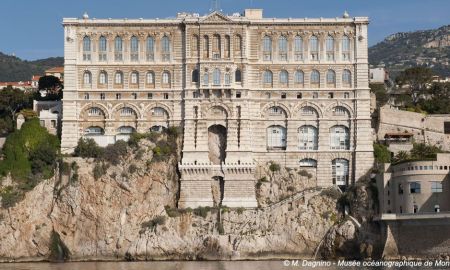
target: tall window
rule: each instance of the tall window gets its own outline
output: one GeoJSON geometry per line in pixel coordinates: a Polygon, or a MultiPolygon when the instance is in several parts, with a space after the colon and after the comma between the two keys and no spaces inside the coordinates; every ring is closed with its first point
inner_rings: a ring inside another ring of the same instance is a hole
{"type": "Polygon", "coordinates": [[[296,61],[300,61],[303,60],[303,41],[302,37],[298,36],[297,35],[294,39],[294,49],[295,59],[296,61]]]}
{"type": "Polygon", "coordinates": [[[351,73],[349,69],[348,71],[347,69],[343,71],[342,78],[343,87],[351,87],[352,85],[351,73]]]}
{"type": "Polygon", "coordinates": [[[235,42],[234,47],[235,57],[242,57],[242,37],[240,35],[236,35],[235,38],[235,42]]]}
{"type": "Polygon", "coordinates": [[[102,85],[106,85],[107,83],[107,73],[105,71],[101,71],[103,72],[100,72],[99,77],[99,84],[102,85]]]}
{"type": "Polygon", "coordinates": [[[199,49],[199,37],[197,35],[193,35],[192,37],[191,54],[192,57],[198,57],[199,49]]]}
{"type": "Polygon", "coordinates": [[[89,71],[85,71],[83,75],[83,83],[84,87],[91,87],[92,81],[92,76],[90,72],[89,71]]]}
{"type": "Polygon", "coordinates": [[[130,60],[135,62],[139,60],[139,41],[137,37],[135,36],[133,36],[130,41],[130,60]]]}
{"type": "Polygon", "coordinates": [[[195,69],[192,71],[192,75],[191,82],[196,83],[200,82],[199,81],[199,71],[198,69],[195,69]]]}
{"type": "Polygon", "coordinates": [[[281,36],[279,39],[279,59],[283,61],[287,61],[288,47],[287,43],[288,45],[287,37],[285,36],[281,36]]]}
{"type": "Polygon", "coordinates": [[[344,159],[336,159],[332,161],[332,172],[333,184],[339,186],[346,186],[348,185],[349,175],[349,164],[348,160],[344,159]]]}
{"type": "Polygon", "coordinates": [[[226,86],[232,85],[231,84],[231,75],[230,73],[226,73],[224,77],[224,82],[226,86]]]}
{"type": "Polygon", "coordinates": [[[294,78],[295,76],[294,80],[295,84],[299,85],[303,85],[304,83],[304,75],[303,71],[299,70],[298,69],[295,73],[294,78]]]}
{"type": "Polygon", "coordinates": [[[203,85],[205,86],[209,85],[209,72],[207,71],[206,70],[203,76],[203,85]]]}
{"type": "Polygon", "coordinates": [[[226,58],[230,58],[230,50],[231,45],[230,36],[228,35],[225,36],[224,51],[225,55],[224,57],[226,58]]]}
{"type": "Polygon", "coordinates": [[[154,59],[154,43],[155,45],[154,38],[150,36],[147,38],[146,45],[146,57],[147,61],[153,61],[154,59]]]}
{"type": "Polygon", "coordinates": [[[115,40],[115,61],[122,61],[123,59],[123,41],[121,37],[116,37],[115,40]]]}
{"type": "Polygon", "coordinates": [[[263,39],[263,57],[264,61],[270,61],[272,58],[272,41],[270,37],[269,36],[265,36],[263,39]]]}
{"type": "Polygon", "coordinates": [[[161,40],[162,56],[162,61],[166,61],[164,62],[170,61],[170,40],[168,36],[163,36],[161,40]]]}
{"type": "Polygon", "coordinates": [[[114,82],[116,84],[123,84],[123,76],[122,72],[119,71],[115,73],[115,77],[114,82]]]}
{"type": "Polygon", "coordinates": [[[285,128],[281,126],[269,126],[267,130],[267,148],[270,149],[280,149],[285,150],[286,148],[286,128],[285,128]]]}
{"type": "Polygon", "coordinates": [[[263,82],[264,84],[268,84],[272,85],[273,81],[273,76],[271,71],[267,70],[265,71],[264,72],[263,78],[263,82]]]}
{"type": "Polygon", "coordinates": [[[91,41],[90,37],[86,36],[83,39],[83,61],[90,61],[91,59],[91,41]]]}
{"type": "Polygon", "coordinates": [[[335,71],[331,70],[328,70],[327,73],[327,86],[330,87],[335,87],[336,83],[336,75],[335,71]]]}
{"type": "Polygon", "coordinates": [[[238,82],[242,82],[242,73],[240,69],[237,69],[235,73],[235,81],[238,82]]]}
{"type": "Polygon", "coordinates": [[[219,35],[215,34],[214,36],[213,34],[213,59],[217,59],[221,58],[221,37],[219,35]]]}
{"type": "Polygon", "coordinates": [[[312,36],[310,39],[310,47],[309,45],[310,53],[310,60],[314,61],[318,61],[319,59],[319,41],[317,37],[316,36],[312,36]]]}
{"type": "Polygon", "coordinates": [[[170,77],[170,73],[168,71],[164,71],[166,72],[163,72],[162,77],[162,81],[163,85],[170,85],[171,81],[170,77]]]}
{"type": "Polygon", "coordinates": [[[351,45],[350,38],[346,35],[344,35],[342,39],[342,60],[347,61],[351,60],[350,59],[350,55],[351,45]]]}
{"type": "Polygon", "coordinates": [[[315,70],[314,69],[311,73],[311,77],[310,81],[312,86],[317,87],[321,86],[320,85],[320,75],[319,71],[315,70]]]}
{"type": "Polygon", "coordinates": [[[318,148],[318,132],[316,127],[307,125],[308,126],[303,126],[299,128],[298,132],[299,142],[299,149],[302,150],[317,150],[318,148]]]}
{"type": "Polygon", "coordinates": [[[289,76],[287,71],[286,70],[282,70],[280,73],[280,79],[279,77],[280,83],[280,84],[285,85],[289,84],[288,83],[288,78],[289,76]]]}
{"type": "Polygon", "coordinates": [[[333,126],[330,130],[330,147],[331,149],[340,150],[349,150],[350,148],[350,137],[349,130],[347,127],[343,126],[333,126]]]}
{"type": "Polygon", "coordinates": [[[99,40],[99,61],[107,61],[107,39],[103,36],[101,36],[99,40]]]}
{"type": "Polygon", "coordinates": [[[214,68],[213,75],[213,85],[217,86],[221,84],[221,74],[220,70],[216,68],[215,70],[214,68]]]}
{"type": "Polygon", "coordinates": [[[154,73],[151,71],[149,72],[147,72],[146,77],[146,84],[149,85],[154,85],[155,81],[154,77],[154,73]]]}
{"type": "Polygon", "coordinates": [[[139,82],[139,76],[138,72],[135,71],[131,73],[131,84],[138,84],[139,82]]]}
{"type": "Polygon", "coordinates": [[[332,36],[328,36],[326,39],[326,53],[327,61],[334,61],[334,53],[335,49],[334,38],[332,36]]]}
{"type": "Polygon", "coordinates": [[[203,57],[205,58],[209,58],[209,37],[205,35],[204,37],[203,48],[203,57]]]}

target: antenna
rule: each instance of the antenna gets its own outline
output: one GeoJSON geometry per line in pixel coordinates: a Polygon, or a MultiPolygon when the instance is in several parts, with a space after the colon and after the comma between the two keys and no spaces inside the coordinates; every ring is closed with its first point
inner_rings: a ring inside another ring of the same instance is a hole
{"type": "Polygon", "coordinates": [[[211,0],[211,5],[210,12],[219,11],[220,11],[220,0],[211,0]]]}

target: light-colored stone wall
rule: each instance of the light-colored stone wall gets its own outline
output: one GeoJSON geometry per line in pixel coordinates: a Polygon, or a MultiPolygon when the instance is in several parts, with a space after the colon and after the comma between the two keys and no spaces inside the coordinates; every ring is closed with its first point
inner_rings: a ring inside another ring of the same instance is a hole
{"type": "Polygon", "coordinates": [[[256,206],[254,190],[254,169],[256,165],[274,161],[285,167],[299,167],[300,159],[309,158],[317,160],[317,185],[332,186],[332,161],[338,158],[347,159],[349,166],[349,185],[370,171],[373,163],[372,146],[372,131],[370,123],[370,93],[368,85],[367,18],[305,19],[264,19],[249,11],[248,16],[228,16],[215,12],[203,17],[181,13],[176,19],[157,20],[111,20],[65,19],[65,78],[62,146],[63,152],[71,152],[88,127],[95,126],[104,129],[104,138],[98,138],[103,144],[118,138],[118,127],[129,126],[140,132],[145,132],[155,125],[166,126],[180,125],[184,128],[183,157],[180,165],[181,179],[180,207],[212,205],[211,186],[212,177],[223,177],[225,181],[223,203],[232,206],[256,206]],[[211,168],[209,157],[208,128],[214,125],[223,125],[227,130],[226,158],[218,168],[211,168]],[[299,128],[305,125],[314,126],[318,131],[318,149],[304,150],[299,149],[299,128]],[[275,125],[286,129],[286,149],[268,149],[267,127],[275,125]],[[340,125],[349,129],[349,148],[332,150],[330,128],[340,125]],[[123,61],[114,61],[114,40],[118,35],[124,40],[123,61]],[[146,40],[149,35],[155,39],[154,60],[146,60],[146,40]],[[319,41],[318,60],[310,58],[309,40],[314,35],[319,41]],[[139,58],[133,62],[130,55],[130,40],[136,36],[139,41],[139,58]],[[107,37],[106,61],[99,61],[98,52],[99,38],[107,37]],[[83,61],[83,40],[86,36],[91,38],[91,60],[83,61]],[[170,39],[170,60],[162,61],[162,42],[164,35],[170,39]],[[270,59],[265,58],[262,39],[267,36],[272,40],[270,59]],[[265,71],[272,71],[273,81],[269,84],[262,82],[265,71]],[[327,37],[334,37],[334,49],[328,52],[325,45],[327,37]],[[343,51],[342,40],[345,36],[351,41],[349,53],[343,51]],[[319,84],[310,81],[313,70],[320,72],[319,84]],[[125,117],[120,114],[123,107],[132,108],[133,115],[125,117]],[[295,51],[296,36],[302,37],[302,51],[295,51]],[[287,40],[286,56],[279,47],[282,36],[287,40]],[[164,117],[151,114],[155,107],[165,110],[164,117]],[[162,83],[163,72],[170,72],[170,84],[162,83]],[[119,70],[123,76],[123,83],[116,84],[115,75],[119,70]],[[146,83],[147,72],[155,74],[153,84],[146,83]],[[304,115],[301,110],[306,107],[312,108],[315,115],[304,115]],[[107,73],[107,83],[100,84],[100,72],[107,73]],[[301,82],[295,79],[296,72],[301,70],[305,76],[301,82]],[[335,81],[331,84],[327,77],[329,71],[335,72],[335,81]],[[281,81],[280,74],[285,71],[289,74],[286,84],[281,81]],[[350,83],[344,83],[343,73],[350,71],[350,83]],[[89,113],[94,106],[103,113],[94,116],[89,113]],[[139,76],[138,82],[132,84],[131,77],[135,71],[139,76]],[[269,112],[274,107],[278,108],[281,114],[272,116],[269,112]],[[214,76],[216,70],[220,71],[220,81],[215,83],[214,76]],[[242,81],[236,81],[236,70],[241,70],[242,81]],[[198,70],[198,82],[193,82],[193,70],[198,70]],[[90,74],[92,80],[85,84],[85,72],[90,74]],[[235,171],[242,163],[249,168],[235,171]]]}

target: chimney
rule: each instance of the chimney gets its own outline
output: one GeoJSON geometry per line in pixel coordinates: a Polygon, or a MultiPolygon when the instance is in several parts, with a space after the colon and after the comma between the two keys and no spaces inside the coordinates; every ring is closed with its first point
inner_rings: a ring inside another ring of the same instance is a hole
{"type": "Polygon", "coordinates": [[[247,19],[251,19],[255,20],[262,19],[263,17],[263,9],[245,9],[245,11],[244,15],[247,19]]]}

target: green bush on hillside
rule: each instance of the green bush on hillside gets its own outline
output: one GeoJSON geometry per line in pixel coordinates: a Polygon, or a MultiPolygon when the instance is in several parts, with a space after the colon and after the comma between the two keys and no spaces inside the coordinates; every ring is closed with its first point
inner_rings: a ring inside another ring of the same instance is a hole
{"type": "Polygon", "coordinates": [[[374,146],[374,152],[375,160],[379,163],[390,163],[391,161],[391,154],[387,147],[384,145],[378,143],[374,143],[373,148],[374,146]]]}

